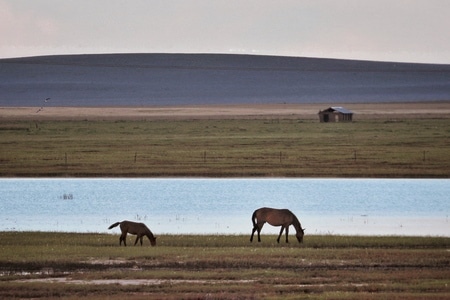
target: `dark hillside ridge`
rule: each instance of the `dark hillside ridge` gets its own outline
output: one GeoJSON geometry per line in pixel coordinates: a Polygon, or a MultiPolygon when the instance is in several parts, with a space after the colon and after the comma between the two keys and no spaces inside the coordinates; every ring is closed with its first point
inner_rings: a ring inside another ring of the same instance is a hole
{"type": "Polygon", "coordinates": [[[276,103],[388,102],[429,101],[450,101],[450,65],[419,64],[291,57],[220,54],[97,54],[95,55],[73,55],[47,56],[7,59],[0,59],[0,106],[43,106],[44,99],[51,98],[44,105],[49,106],[139,106],[164,105],[229,104],[276,103]]]}

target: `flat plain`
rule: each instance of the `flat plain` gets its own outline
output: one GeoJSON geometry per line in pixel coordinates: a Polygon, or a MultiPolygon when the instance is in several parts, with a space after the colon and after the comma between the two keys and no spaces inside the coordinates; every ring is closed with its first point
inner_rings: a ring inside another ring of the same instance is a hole
{"type": "Polygon", "coordinates": [[[141,177],[341,177],[424,178],[447,178],[450,174],[450,102],[433,102],[429,103],[344,104],[355,113],[353,123],[319,123],[317,112],[330,106],[326,104],[294,105],[227,105],[223,106],[72,108],[51,107],[37,108],[17,108],[5,107],[0,109],[1,177],[141,177]]]}

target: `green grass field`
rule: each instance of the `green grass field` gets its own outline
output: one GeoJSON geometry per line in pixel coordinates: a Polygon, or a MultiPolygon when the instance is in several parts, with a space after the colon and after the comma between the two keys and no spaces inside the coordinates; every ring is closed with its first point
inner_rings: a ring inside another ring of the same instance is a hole
{"type": "Polygon", "coordinates": [[[362,120],[357,122],[329,124],[310,120],[279,119],[257,120],[179,120],[145,121],[4,121],[0,123],[1,170],[0,177],[16,176],[72,176],[116,176],[149,177],[186,176],[226,177],[387,177],[434,177],[447,178],[450,174],[450,124],[447,119],[431,119],[422,118],[395,121],[383,120],[362,120]]]}
{"type": "Polygon", "coordinates": [[[119,247],[118,235],[96,234],[29,232],[0,232],[1,245],[0,258],[0,297],[4,299],[11,298],[56,298],[73,299],[84,297],[95,299],[260,299],[409,299],[446,299],[450,294],[450,238],[428,237],[362,237],[340,236],[305,236],[305,243],[276,244],[276,236],[265,236],[262,243],[249,243],[249,236],[193,235],[159,235],[157,246],[151,247],[147,239],[144,246],[119,247]]]}

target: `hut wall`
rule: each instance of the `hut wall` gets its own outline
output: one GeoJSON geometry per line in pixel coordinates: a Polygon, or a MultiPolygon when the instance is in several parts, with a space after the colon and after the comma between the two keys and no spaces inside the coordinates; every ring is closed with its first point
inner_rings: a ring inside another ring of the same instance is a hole
{"type": "Polygon", "coordinates": [[[352,121],[352,114],[338,114],[339,122],[345,122],[352,121]]]}
{"type": "Polygon", "coordinates": [[[336,114],[327,112],[323,112],[325,113],[320,113],[319,116],[320,122],[336,122],[337,116],[336,114]]]}
{"type": "Polygon", "coordinates": [[[352,120],[352,114],[346,114],[331,112],[322,112],[320,113],[319,114],[319,118],[320,122],[351,122],[352,120]]]}
{"type": "MultiPolygon", "coordinates": [[[[320,113],[319,116],[320,122],[329,122],[333,120],[330,120],[330,115],[332,114],[328,113],[320,113]]],[[[333,119],[332,117],[331,119],[333,119]]]]}

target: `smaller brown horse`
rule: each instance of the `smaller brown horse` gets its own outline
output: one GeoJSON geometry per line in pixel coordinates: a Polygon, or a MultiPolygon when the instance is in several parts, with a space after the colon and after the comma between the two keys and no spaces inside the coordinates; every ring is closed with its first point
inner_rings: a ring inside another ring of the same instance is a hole
{"type": "Polygon", "coordinates": [[[252,243],[255,230],[258,234],[258,242],[261,241],[260,237],[260,233],[263,226],[266,222],[273,226],[281,226],[281,230],[277,239],[278,244],[284,229],[286,230],[286,243],[288,243],[289,226],[293,225],[296,230],[296,237],[299,243],[303,243],[304,230],[296,216],[288,209],[277,209],[264,207],[259,209],[255,210],[252,216],[253,228],[250,240],[252,243]]]}
{"type": "Polygon", "coordinates": [[[137,235],[134,245],[136,245],[139,239],[142,247],[143,241],[143,236],[147,236],[152,246],[156,246],[156,238],[150,230],[144,223],[140,223],[129,221],[124,221],[120,222],[117,222],[111,225],[108,229],[112,229],[120,224],[121,234],[119,241],[121,246],[123,240],[124,246],[127,246],[126,243],[127,232],[133,235],[137,235]]]}

